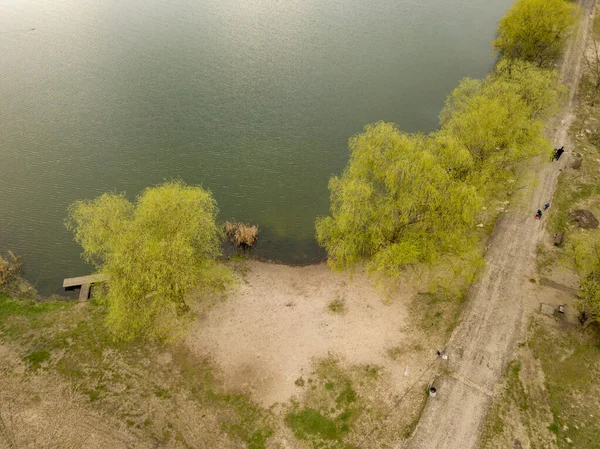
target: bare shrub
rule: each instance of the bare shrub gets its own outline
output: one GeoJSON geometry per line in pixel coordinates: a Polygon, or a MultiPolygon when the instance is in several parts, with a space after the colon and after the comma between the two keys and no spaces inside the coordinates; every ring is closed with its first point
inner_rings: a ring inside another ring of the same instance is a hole
{"type": "Polygon", "coordinates": [[[0,253],[0,287],[3,287],[15,280],[22,270],[22,266],[20,261],[20,257],[16,256],[11,250],[8,250],[8,258],[5,259],[0,253]]]}
{"type": "Polygon", "coordinates": [[[255,225],[250,225],[240,222],[233,222],[225,221],[224,226],[225,232],[231,243],[238,247],[252,247],[256,242],[258,238],[258,227],[255,225]]]}

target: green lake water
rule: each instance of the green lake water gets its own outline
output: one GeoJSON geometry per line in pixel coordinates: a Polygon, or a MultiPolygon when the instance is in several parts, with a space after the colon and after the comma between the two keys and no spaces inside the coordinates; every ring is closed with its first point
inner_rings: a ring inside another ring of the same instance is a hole
{"type": "Polygon", "coordinates": [[[348,158],[347,139],[372,121],[394,121],[402,130],[426,132],[436,128],[444,99],[463,77],[484,77],[494,64],[491,46],[498,20],[510,6],[511,0],[13,0],[0,1],[0,250],[11,249],[24,257],[26,276],[42,293],[59,292],[62,278],[85,274],[91,270],[81,261],[79,248],[63,225],[68,204],[77,199],[92,198],[106,191],[125,192],[132,199],[144,188],[175,177],[211,189],[219,205],[222,219],[242,220],[260,226],[260,243],[254,251],[255,256],[299,265],[324,259],[314,240],[314,217],[328,213],[327,179],[341,172],[348,158]]]}

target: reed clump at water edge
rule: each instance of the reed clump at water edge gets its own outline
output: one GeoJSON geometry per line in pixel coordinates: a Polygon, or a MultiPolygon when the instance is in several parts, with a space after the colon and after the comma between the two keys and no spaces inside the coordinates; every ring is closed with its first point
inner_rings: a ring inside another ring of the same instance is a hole
{"type": "Polygon", "coordinates": [[[237,247],[249,248],[253,246],[258,239],[258,226],[254,225],[249,225],[242,222],[233,222],[227,221],[224,223],[225,233],[230,241],[237,247]]]}
{"type": "Polygon", "coordinates": [[[5,286],[15,279],[21,273],[22,269],[22,265],[19,257],[14,254],[11,250],[8,250],[8,258],[5,258],[0,255],[0,287],[5,286]]]}

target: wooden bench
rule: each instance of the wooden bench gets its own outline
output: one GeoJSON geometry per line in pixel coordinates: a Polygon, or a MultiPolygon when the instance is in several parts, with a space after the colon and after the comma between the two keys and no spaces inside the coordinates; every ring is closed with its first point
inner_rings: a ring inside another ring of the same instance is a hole
{"type": "Polygon", "coordinates": [[[93,274],[95,275],[81,276],[82,277],[68,278],[63,280],[63,288],[68,289],[73,288],[80,287],[79,300],[82,301],[86,301],[89,297],[91,285],[94,283],[103,282],[107,280],[106,276],[102,274],[93,274]]]}

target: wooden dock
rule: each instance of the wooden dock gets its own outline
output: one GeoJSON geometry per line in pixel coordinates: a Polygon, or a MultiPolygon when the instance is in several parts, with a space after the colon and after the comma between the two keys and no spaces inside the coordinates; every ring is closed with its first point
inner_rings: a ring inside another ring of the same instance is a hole
{"type": "Polygon", "coordinates": [[[91,285],[98,282],[103,282],[107,280],[106,276],[102,274],[95,274],[91,275],[64,279],[63,284],[63,288],[67,289],[72,288],[81,287],[79,297],[79,301],[86,301],[89,297],[91,285]]]}

